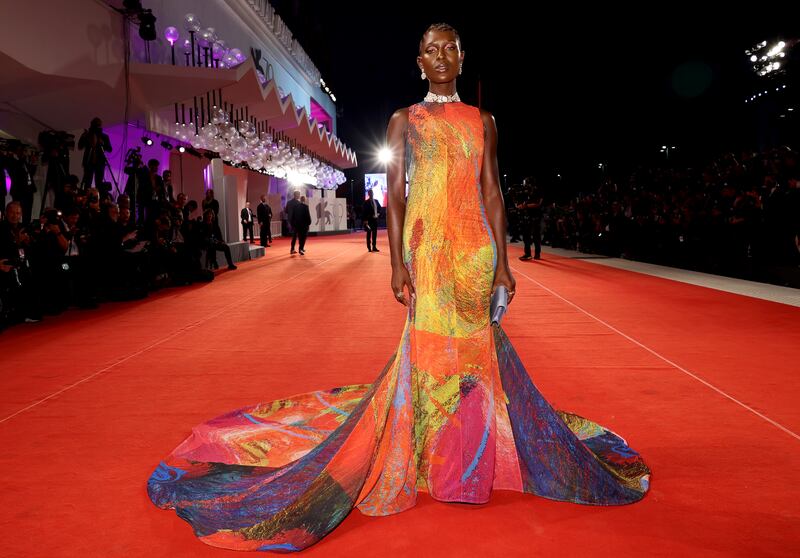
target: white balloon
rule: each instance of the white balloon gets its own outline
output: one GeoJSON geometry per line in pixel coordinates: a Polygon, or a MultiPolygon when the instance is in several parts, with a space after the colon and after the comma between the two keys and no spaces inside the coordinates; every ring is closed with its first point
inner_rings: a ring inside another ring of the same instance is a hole
{"type": "Polygon", "coordinates": [[[195,15],[191,13],[186,13],[184,20],[184,28],[188,31],[192,32],[196,32],[200,30],[201,26],[200,22],[195,15]]]}

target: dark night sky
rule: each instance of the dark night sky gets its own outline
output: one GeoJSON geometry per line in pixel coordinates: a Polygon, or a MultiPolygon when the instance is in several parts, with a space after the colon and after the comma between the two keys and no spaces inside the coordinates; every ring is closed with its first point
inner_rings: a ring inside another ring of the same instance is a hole
{"type": "Polygon", "coordinates": [[[699,13],[697,4],[660,3],[648,14],[635,7],[624,13],[618,8],[579,8],[575,2],[544,15],[534,4],[527,4],[528,15],[524,15],[519,3],[493,2],[480,9],[456,3],[442,9],[432,2],[391,3],[394,10],[376,7],[378,3],[276,0],[272,3],[314,61],[339,101],[339,136],[359,153],[359,172],[373,171],[373,146],[381,142],[389,116],[397,108],[419,102],[427,90],[414,61],[420,36],[429,23],[445,21],[459,29],[466,58],[458,89],[463,101],[477,105],[477,82],[482,81],[483,107],[495,113],[500,136],[499,153],[501,169],[515,179],[533,172],[544,179],[558,171],[568,177],[585,177],[600,161],[617,168],[658,159],[662,143],[676,144],[686,157],[756,144],[743,100],[756,87],[744,50],[758,41],[797,36],[799,30],[789,28],[788,8],[773,4],[758,13],[721,7],[718,14],[699,13]]]}

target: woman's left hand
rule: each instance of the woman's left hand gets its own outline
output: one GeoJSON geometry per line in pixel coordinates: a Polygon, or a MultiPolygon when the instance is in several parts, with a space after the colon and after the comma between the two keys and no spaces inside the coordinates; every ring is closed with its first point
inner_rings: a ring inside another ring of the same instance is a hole
{"type": "Polygon", "coordinates": [[[515,293],[515,287],[516,283],[510,271],[507,267],[501,267],[496,271],[494,281],[492,288],[492,295],[497,287],[501,285],[505,286],[508,291],[508,303],[510,304],[514,297],[515,293]]]}

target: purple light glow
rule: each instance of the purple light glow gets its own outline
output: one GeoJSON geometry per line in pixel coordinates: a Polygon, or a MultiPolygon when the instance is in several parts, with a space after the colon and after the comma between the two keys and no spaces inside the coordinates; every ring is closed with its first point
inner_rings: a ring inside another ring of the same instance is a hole
{"type": "Polygon", "coordinates": [[[166,39],[170,44],[170,45],[174,45],[180,38],[180,33],[176,27],[171,26],[164,29],[164,35],[166,39]]]}

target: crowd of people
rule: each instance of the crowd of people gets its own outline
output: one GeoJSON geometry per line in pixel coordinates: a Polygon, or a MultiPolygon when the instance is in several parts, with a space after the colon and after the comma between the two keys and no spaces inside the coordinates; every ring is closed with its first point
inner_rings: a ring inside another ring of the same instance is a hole
{"type": "Polygon", "coordinates": [[[213,190],[208,190],[202,205],[173,190],[169,169],[159,174],[159,162],[153,158],[145,166],[131,160],[126,170],[129,176],[124,192],[114,193],[98,168],[98,157],[94,154],[84,161],[85,175],[83,181],[76,175],[66,175],[55,185],[47,185],[55,191],[37,219],[31,220],[34,167],[24,158],[24,148],[12,143],[0,151],[0,174],[10,176],[12,201],[6,206],[0,219],[0,329],[20,321],[38,322],[43,316],[58,314],[72,306],[91,308],[103,301],[139,299],[158,288],[213,280],[217,250],[224,253],[229,269],[236,269],[218,223],[219,204],[214,198],[213,190]]]}
{"type": "MultiPolygon", "coordinates": [[[[137,149],[126,155],[126,186],[116,196],[104,178],[105,152],[112,148],[98,121],[93,121],[78,143],[83,150],[84,177],[48,171],[49,207],[42,206],[39,218],[31,221],[36,163],[21,144],[6,144],[0,151],[0,171],[9,177],[11,201],[0,220],[0,329],[15,321],[38,321],[46,314],[58,314],[70,306],[95,307],[100,301],[142,298],[155,288],[213,280],[218,250],[224,253],[229,269],[236,269],[217,221],[220,206],[210,189],[200,204],[173,190],[170,170],[159,172],[159,162],[153,158],[144,165],[137,149]]],[[[511,242],[522,241],[525,247],[521,260],[540,259],[542,244],[585,252],[781,283],[774,270],[800,270],[800,171],[796,152],[785,147],[759,153],[725,154],[701,166],[643,166],[626,176],[605,176],[594,189],[563,199],[563,193],[527,178],[505,192],[511,242]]],[[[298,191],[284,212],[292,234],[291,252],[304,254],[310,214],[298,191]]],[[[248,205],[241,211],[243,235],[254,241],[254,225],[258,222],[262,246],[271,245],[271,211],[264,195],[255,213],[248,205]]],[[[377,251],[375,234],[381,207],[370,197],[362,209],[368,251],[377,251]]],[[[49,167],[60,169],[57,152],[52,153],[49,167]]]]}
{"type": "Polygon", "coordinates": [[[594,190],[561,201],[555,189],[540,188],[532,183],[512,187],[507,195],[511,233],[515,241],[531,226],[531,243],[538,234],[544,243],[556,247],[753,279],[782,281],[775,270],[797,269],[800,262],[800,180],[797,151],[784,147],[758,153],[725,154],[701,166],[672,166],[642,167],[625,177],[605,177],[594,190]],[[519,209],[518,203],[532,200],[543,200],[541,208],[519,209]]]}

